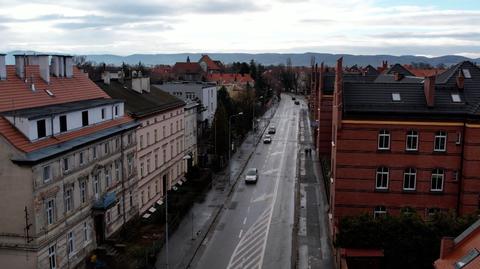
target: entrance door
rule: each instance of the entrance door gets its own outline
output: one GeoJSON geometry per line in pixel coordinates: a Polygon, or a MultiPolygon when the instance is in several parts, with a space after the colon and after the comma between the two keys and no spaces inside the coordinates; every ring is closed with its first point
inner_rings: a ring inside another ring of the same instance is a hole
{"type": "Polygon", "coordinates": [[[101,245],[104,243],[105,239],[104,226],[105,228],[104,218],[104,214],[99,214],[94,216],[94,225],[96,237],[97,245],[101,245]]]}

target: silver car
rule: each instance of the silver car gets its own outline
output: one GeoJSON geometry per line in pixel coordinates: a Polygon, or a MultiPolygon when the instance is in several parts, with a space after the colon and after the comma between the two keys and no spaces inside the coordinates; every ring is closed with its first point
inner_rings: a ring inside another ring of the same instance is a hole
{"type": "Polygon", "coordinates": [[[256,183],[258,179],[258,173],[257,168],[251,168],[247,171],[245,179],[245,183],[256,183]]]}

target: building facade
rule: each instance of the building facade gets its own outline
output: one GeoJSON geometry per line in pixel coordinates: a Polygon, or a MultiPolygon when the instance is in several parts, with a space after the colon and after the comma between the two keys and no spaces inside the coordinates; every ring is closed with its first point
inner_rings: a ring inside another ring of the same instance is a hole
{"type": "Polygon", "coordinates": [[[124,101],[109,98],[73,65],[72,57],[55,55],[50,60],[50,55],[15,55],[16,66],[2,66],[0,70],[6,70],[5,76],[0,81],[0,172],[0,207],[3,211],[3,216],[0,220],[0,261],[5,268],[74,268],[84,260],[89,253],[106,239],[119,231],[122,226],[137,214],[135,195],[136,178],[135,161],[135,129],[138,125],[123,112],[124,101]]]}
{"type": "Polygon", "coordinates": [[[184,134],[185,142],[184,141],[185,149],[185,154],[191,157],[187,159],[187,170],[193,166],[198,165],[198,159],[197,136],[197,115],[199,107],[199,104],[194,102],[187,102],[185,109],[184,116],[184,120],[185,136],[184,134]]]}
{"type": "MultiPolygon", "coordinates": [[[[479,169],[477,163],[480,159],[478,152],[480,125],[476,111],[480,100],[480,68],[468,61],[457,64],[440,75],[424,78],[403,75],[401,70],[392,73],[381,74],[372,82],[345,82],[341,71],[336,71],[332,119],[331,194],[330,201],[334,229],[340,217],[365,213],[369,213],[375,216],[415,211],[426,218],[440,210],[452,210],[460,214],[473,213],[479,209],[480,186],[477,182],[479,169]]],[[[335,70],[342,70],[342,63],[340,59],[335,70]]]]}

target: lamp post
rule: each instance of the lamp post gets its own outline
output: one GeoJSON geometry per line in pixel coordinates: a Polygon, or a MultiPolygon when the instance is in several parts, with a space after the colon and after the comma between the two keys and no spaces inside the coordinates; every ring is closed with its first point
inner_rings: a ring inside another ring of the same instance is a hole
{"type": "Polygon", "coordinates": [[[229,132],[229,146],[228,150],[229,172],[229,185],[231,182],[231,161],[230,163],[231,155],[232,144],[231,141],[231,120],[234,116],[235,117],[243,115],[243,112],[238,112],[240,113],[229,116],[228,128],[229,132]]]}

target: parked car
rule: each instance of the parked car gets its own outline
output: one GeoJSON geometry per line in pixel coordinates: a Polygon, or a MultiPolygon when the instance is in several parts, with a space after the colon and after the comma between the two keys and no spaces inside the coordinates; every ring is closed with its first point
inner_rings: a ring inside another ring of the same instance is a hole
{"type": "Polygon", "coordinates": [[[294,102],[296,104],[294,105],[299,105],[300,103],[298,100],[294,102]]]}
{"type": "Polygon", "coordinates": [[[272,140],[271,137],[271,135],[267,135],[269,134],[265,135],[264,140],[263,138],[263,143],[266,144],[270,144],[272,140]]]}
{"type": "Polygon", "coordinates": [[[270,126],[268,130],[268,134],[275,134],[276,132],[276,130],[274,126],[270,126]]]}
{"type": "Polygon", "coordinates": [[[292,96],[292,100],[296,100],[296,98],[292,96]]]}
{"type": "Polygon", "coordinates": [[[251,168],[247,171],[245,179],[245,183],[256,183],[258,179],[258,173],[257,168],[251,168]]]}

